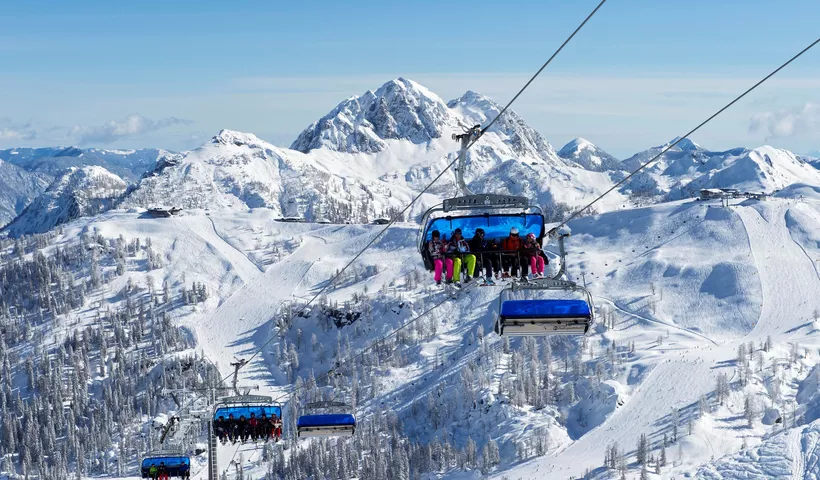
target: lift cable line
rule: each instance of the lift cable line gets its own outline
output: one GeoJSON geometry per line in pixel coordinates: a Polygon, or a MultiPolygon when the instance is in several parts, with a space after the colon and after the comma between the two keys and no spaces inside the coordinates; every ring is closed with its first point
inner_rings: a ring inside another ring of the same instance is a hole
{"type": "Polygon", "coordinates": [[[630,173],[624,178],[611,187],[588,204],[575,212],[569,217],[561,222],[556,228],[562,227],[588,209],[597,202],[623,184],[632,177],[654,162],[682,141],[690,136],[747,95],[761,85],[820,42],[820,37],[813,42],[741,94],[687,133],[668,146],[659,153],[630,173]]]}
{"type": "MultiPolygon", "coordinates": [[[[302,308],[307,309],[318,298],[363,254],[400,218],[450,169],[459,162],[461,157],[487,130],[491,126],[507,111],[512,104],[530,85],[564,48],[581,29],[608,0],[602,0],[596,7],[560,46],[498,114],[473,140],[459,156],[449,164],[429,183],[398,213],[386,224],[384,228],[367,243],[346,265],[323,286],[302,308]]],[[[250,356],[243,366],[247,364],[262,352],[277,336],[273,335],[250,356]]],[[[239,367],[234,372],[221,379],[218,385],[237,375],[239,367]]]]}

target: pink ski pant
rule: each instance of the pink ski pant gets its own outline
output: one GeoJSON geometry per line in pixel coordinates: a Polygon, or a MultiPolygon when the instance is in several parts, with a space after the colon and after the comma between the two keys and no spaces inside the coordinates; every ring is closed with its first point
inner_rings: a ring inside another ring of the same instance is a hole
{"type": "Polygon", "coordinates": [[[543,274],[545,266],[544,258],[539,255],[536,255],[532,257],[531,256],[530,261],[531,273],[543,274]]]}
{"type": "Polygon", "coordinates": [[[442,272],[444,268],[446,261],[446,279],[448,280],[452,279],[453,275],[453,258],[447,258],[445,259],[434,259],[434,270],[435,272],[434,277],[436,282],[441,281],[442,272]]]}

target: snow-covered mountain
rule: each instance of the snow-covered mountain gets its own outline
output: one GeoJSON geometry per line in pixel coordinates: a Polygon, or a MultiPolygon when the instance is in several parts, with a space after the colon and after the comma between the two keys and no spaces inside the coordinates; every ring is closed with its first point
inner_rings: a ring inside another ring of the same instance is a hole
{"type": "Polygon", "coordinates": [[[170,152],[160,149],[150,148],[131,150],[120,150],[88,148],[71,147],[17,148],[0,150],[0,159],[18,166],[28,171],[39,172],[55,177],[61,174],[71,167],[94,166],[100,166],[113,173],[130,183],[134,182],[139,179],[142,174],[153,169],[158,159],[170,155],[170,152]]]}
{"type": "Polygon", "coordinates": [[[450,118],[446,105],[438,96],[416,83],[401,77],[385,84],[375,91],[367,91],[363,95],[351,97],[341,103],[325,116],[305,129],[293,143],[291,149],[306,153],[314,149],[321,148],[350,153],[376,153],[387,149],[386,139],[405,139],[417,144],[441,137],[442,127],[450,118]]]}
{"type": "MultiPolygon", "coordinates": [[[[767,146],[752,149],[738,148],[720,152],[709,151],[686,138],[651,165],[635,176],[623,188],[644,195],[664,196],[672,200],[694,196],[701,188],[734,188],[744,191],[772,193],[794,183],[820,184],[820,172],[802,158],[788,151],[767,146]]],[[[625,170],[631,171],[658,154],[676,140],[639,153],[623,161],[622,165],[625,170]]]]}
{"type": "Polygon", "coordinates": [[[97,215],[113,207],[127,187],[126,182],[116,175],[99,166],[85,166],[81,167],[71,167],[52,182],[46,191],[37,197],[10,223],[1,231],[13,237],[27,234],[47,232],[57,226],[82,217],[97,215]]]}
{"type": "Polygon", "coordinates": [[[121,206],[149,208],[156,205],[173,204],[185,209],[236,209],[243,210],[266,207],[283,216],[304,216],[310,219],[330,218],[341,221],[350,213],[348,220],[365,221],[370,217],[384,214],[384,210],[399,203],[385,186],[362,175],[351,175],[346,169],[343,175],[327,167],[327,163],[294,150],[280,148],[261,140],[254,135],[227,130],[222,130],[207,143],[198,149],[164,159],[127,194],[121,206]]]}
{"type": "MultiPolygon", "coordinates": [[[[199,149],[169,157],[127,194],[123,206],[147,207],[172,200],[184,208],[270,208],[279,214],[317,219],[367,221],[404,205],[454,158],[459,145],[450,136],[463,131],[462,126],[486,122],[500,111],[499,105],[472,91],[448,103],[417,83],[400,78],[359,96],[345,100],[324,117],[307,128],[288,150],[276,147],[249,134],[224,130],[199,149]]],[[[543,205],[559,202],[577,205],[612,184],[608,175],[583,169],[558,157],[551,145],[512,111],[502,118],[469,153],[466,180],[473,190],[526,195],[543,205]]],[[[424,196],[410,216],[416,216],[429,206],[455,194],[455,178],[449,173],[424,196]]],[[[606,200],[612,203],[620,201],[616,195],[606,200]]]]}
{"type": "Polygon", "coordinates": [[[566,144],[558,153],[560,157],[573,162],[588,170],[597,171],[620,170],[622,166],[620,161],[589,141],[579,137],[566,144]]]}
{"type": "Polygon", "coordinates": [[[0,227],[4,226],[22,212],[29,203],[46,189],[51,180],[49,176],[40,173],[30,172],[10,163],[0,160],[0,227]]]}

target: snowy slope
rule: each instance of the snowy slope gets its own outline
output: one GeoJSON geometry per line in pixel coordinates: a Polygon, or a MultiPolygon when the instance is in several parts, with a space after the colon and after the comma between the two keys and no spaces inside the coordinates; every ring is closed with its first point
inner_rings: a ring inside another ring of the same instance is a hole
{"type": "Polygon", "coordinates": [[[53,181],[46,191],[32,201],[24,211],[1,231],[13,237],[26,234],[47,232],[56,226],[84,216],[92,216],[110,209],[126,189],[126,183],[119,177],[99,166],[87,166],[83,167],[72,167],[53,181]]]}
{"type": "MultiPolygon", "coordinates": [[[[546,458],[527,463],[502,473],[511,478],[544,478],[543,474],[559,476],[582,475],[587,468],[598,472],[607,446],[618,443],[634,461],[634,447],[641,432],[647,434],[657,458],[662,435],[671,437],[670,408],[681,408],[680,418],[694,418],[694,433],[681,441],[682,458],[661,478],[670,478],[686,466],[738,451],[744,436],[751,443],[766,431],[765,424],[746,429],[742,414],[743,390],[757,398],[758,406],[810,401],[795,390],[795,383],[786,382],[781,385],[782,398],[772,403],[768,373],[755,374],[754,382],[732,394],[728,406],[716,406],[713,399],[707,400],[714,410],[700,417],[696,414],[699,398],[713,398],[717,377],[722,371],[733,384],[741,374],[735,361],[738,344],[751,341],[756,345],[768,338],[781,347],[772,354],[764,354],[764,362],[772,362],[798,341],[803,346],[818,343],[817,330],[813,325],[820,296],[820,277],[813,259],[817,258],[820,229],[817,205],[793,200],[788,193],[784,199],[734,206],[731,210],[697,207],[710,210],[690,229],[698,233],[682,231],[655,239],[652,246],[647,238],[635,243],[636,251],[629,256],[639,260],[639,269],[627,262],[604,276],[596,272],[591,288],[602,301],[637,321],[622,333],[605,335],[622,342],[624,333],[633,335],[654,324],[680,340],[656,342],[653,347],[640,349],[624,383],[635,385],[628,401],[600,426],[546,458]],[[699,261],[711,257],[706,263],[714,266],[704,279],[696,264],[679,268],[669,261],[677,255],[699,261]],[[620,282],[621,270],[630,275],[629,281],[620,282]],[[628,292],[644,290],[644,299],[628,292]],[[698,304],[715,302],[711,308],[703,308],[698,304]],[[709,227],[715,221],[721,228],[709,227]]],[[[573,228],[584,249],[602,240],[587,239],[583,220],[573,228]]],[[[603,261],[612,266],[617,260],[599,251],[594,255],[597,271],[603,261]]],[[[809,369],[786,367],[786,374],[799,380],[809,374],[809,369]]],[[[763,478],[782,467],[773,464],[761,467],[763,478]]],[[[631,222],[637,233],[645,228],[645,223],[631,222]]],[[[739,474],[700,478],[747,478],[739,474]]],[[[806,355],[802,361],[813,365],[817,360],[806,355]]],[[[618,227],[611,236],[617,238],[618,227]]]]}
{"type": "Polygon", "coordinates": [[[49,176],[38,173],[29,172],[10,163],[0,160],[0,227],[4,226],[25,209],[32,200],[46,189],[50,181],[49,176]]]}
{"type": "Polygon", "coordinates": [[[565,159],[570,160],[588,170],[597,171],[618,170],[622,168],[620,161],[589,141],[579,137],[566,144],[557,154],[565,159]]]}
{"type": "MultiPolygon", "coordinates": [[[[497,309],[498,289],[478,287],[454,301],[433,287],[414,250],[414,224],[396,225],[366,253],[307,317],[282,315],[287,306],[309,298],[383,227],[274,223],[278,212],[268,209],[237,210],[226,208],[204,215],[195,211],[167,219],[142,219],[138,213],[114,211],[68,223],[58,241],[76,238],[81,231],[95,231],[107,238],[152,238],[152,248],[162,257],[162,269],[129,275],[148,275],[156,285],[166,280],[173,290],[201,281],[210,293],[208,300],[195,306],[181,306],[169,312],[224,375],[232,371],[229,363],[265,347],[241,373],[240,384],[260,386],[254,393],[281,395],[296,376],[320,376],[339,358],[346,359],[440,301],[445,302],[410,330],[369,354],[336,390],[341,397],[352,394],[341,385],[358,384],[357,415],[366,427],[383,407],[396,415],[402,441],[422,445],[445,441],[462,452],[471,437],[479,452],[492,443],[499,446],[499,460],[485,472],[498,478],[567,478],[590,470],[600,473],[606,447],[616,441],[633,462],[638,435],[647,433],[657,457],[663,435],[673,436],[671,408],[679,408],[679,441],[666,450],[670,460],[660,479],[691,472],[715,459],[736,454],[745,440],[755,449],[774,427],[757,422],[749,429],[742,417],[743,394],[753,391],[761,406],[771,404],[769,364],[788,355],[791,342],[820,347],[811,318],[820,294],[820,280],[812,260],[820,257],[820,187],[797,185],[766,202],[745,202],[726,209],[696,201],[681,201],[579,219],[571,223],[569,275],[587,281],[599,310],[599,328],[586,341],[561,339],[550,341],[552,367],[543,366],[545,344],[516,339],[507,347],[491,330],[497,309]],[[741,343],[765,341],[770,335],[776,348],[762,355],[765,367],[745,388],[738,384],[737,348],[741,343]],[[549,401],[537,407],[529,402],[526,384],[534,354],[537,370],[549,376],[549,401]],[[341,329],[324,321],[321,306],[334,304],[364,313],[361,319],[341,329]],[[715,384],[722,373],[733,383],[730,398],[720,407],[714,397],[715,384]],[[697,415],[697,406],[703,396],[710,405],[709,413],[697,415]],[[366,295],[368,301],[357,304],[353,295],[366,295]],[[693,418],[692,435],[687,431],[687,419],[693,418]],[[613,327],[603,325],[611,316],[613,327]]],[[[816,409],[809,378],[817,360],[801,353],[800,367],[779,366],[784,375],[780,405],[795,399],[800,413],[816,409]]],[[[221,471],[238,451],[244,454],[246,472],[259,478],[267,467],[254,447],[220,446],[221,471]]],[[[480,464],[469,474],[454,466],[438,470],[445,478],[475,478],[480,464]]],[[[127,280],[116,278],[110,291],[119,292],[127,280]]],[[[726,470],[717,463],[703,469],[726,470]]]]}

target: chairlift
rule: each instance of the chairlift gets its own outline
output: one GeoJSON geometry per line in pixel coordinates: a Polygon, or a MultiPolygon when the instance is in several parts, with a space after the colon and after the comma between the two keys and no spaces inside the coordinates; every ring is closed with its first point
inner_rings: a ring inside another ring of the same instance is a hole
{"type": "Polygon", "coordinates": [[[594,322],[594,306],[590,292],[583,286],[562,278],[566,270],[566,253],[563,240],[569,234],[563,233],[558,235],[561,265],[557,273],[551,277],[530,280],[526,282],[514,282],[499,294],[499,315],[494,328],[495,332],[500,335],[525,336],[570,335],[584,335],[589,333],[594,322]],[[540,293],[551,291],[578,292],[583,295],[584,299],[512,299],[513,294],[520,291],[540,293]]]}
{"type": "Polygon", "coordinates": [[[475,234],[475,230],[479,228],[483,229],[487,240],[494,239],[498,241],[508,236],[511,228],[516,227],[523,239],[532,232],[540,243],[545,235],[545,220],[541,207],[530,203],[528,197],[487,193],[475,194],[465,185],[464,174],[466,167],[466,149],[472,139],[477,137],[481,127],[477,125],[469,129],[465,129],[465,134],[452,136],[456,140],[461,141],[462,145],[456,169],[456,175],[459,197],[447,199],[427,210],[423,216],[418,235],[417,246],[426,268],[430,271],[434,270],[434,264],[427,249],[427,244],[432,238],[432,232],[438,230],[442,235],[442,239],[450,236],[455,229],[461,229],[463,238],[470,240],[475,234]]]}
{"type": "MultiPolygon", "coordinates": [[[[327,413],[323,414],[311,414],[301,415],[297,421],[297,437],[301,438],[339,436],[354,436],[356,427],[356,419],[354,414],[350,413],[327,413]]],[[[306,405],[309,410],[344,407],[349,408],[348,404],[337,402],[316,402],[306,405]]]]}
{"type": "Polygon", "coordinates": [[[159,475],[166,474],[171,478],[190,479],[190,457],[184,454],[180,451],[164,450],[147,453],[143,458],[141,464],[141,478],[158,478],[159,475]],[[157,468],[152,473],[152,467],[157,468]]]}
{"type": "MultiPolygon", "coordinates": [[[[264,417],[274,425],[282,422],[282,407],[269,396],[249,395],[241,395],[221,399],[214,407],[213,420],[214,435],[224,438],[233,428],[240,419],[244,417],[245,421],[249,422],[252,416],[257,419],[264,417]],[[217,430],[220,425],[228,430],[221,432],[217,430]]],[[[251,437],[255,441],[260,437],[251,431],[243,441],[251,437]]],[[[278,431],[281,436],[281,425],[278,431]]],[[[237,433],[241,435],[242,431],[237,433]]]]}

